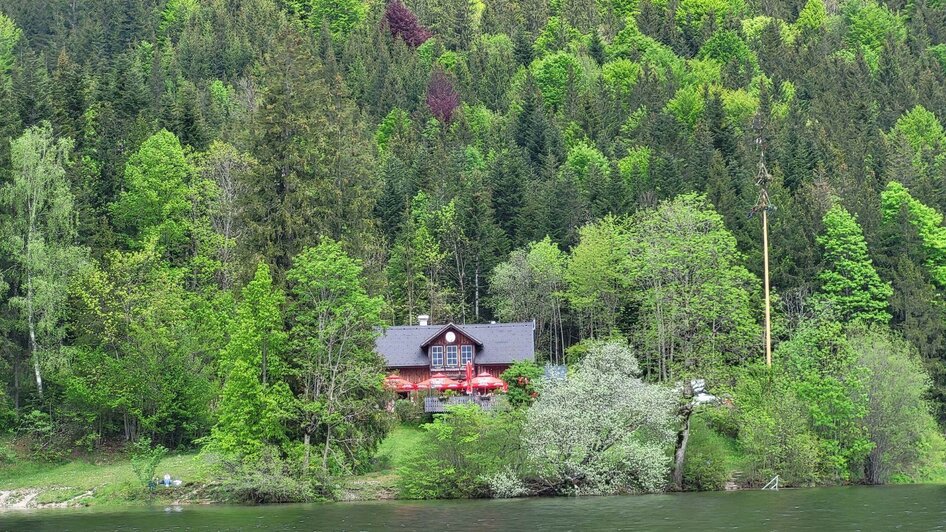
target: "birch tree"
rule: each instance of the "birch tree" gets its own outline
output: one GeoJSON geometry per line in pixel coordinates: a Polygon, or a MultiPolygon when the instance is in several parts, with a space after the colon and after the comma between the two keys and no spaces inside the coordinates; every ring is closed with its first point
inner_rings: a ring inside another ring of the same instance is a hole
{"type": "Polygon", "coordinates": [[[56,352],[65,333],[63,323],[68,282],[84,261],[85,251],[75,244],[76,232],[73,199],[66,176],[65,169],[73,141],[66,139],[54,139],[50,125],[45,123],[28,130],[11,144],[12,172],[10,181],[4,185],[0,194],[5,214],[3,243],[12,265],[15,294],[10,303],[17,311],[28,338],[28,350],[32,363],[37,392],[41,398],[44,392],[43,375],[44,359],[56,352]]]}

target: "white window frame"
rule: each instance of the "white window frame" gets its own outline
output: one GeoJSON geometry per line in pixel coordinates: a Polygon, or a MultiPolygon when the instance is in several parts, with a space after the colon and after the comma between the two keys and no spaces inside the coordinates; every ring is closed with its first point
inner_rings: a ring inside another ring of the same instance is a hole
{"type": "Polygon", "coordinates": [[[458,360],[459,362],[458,353],[459,353],[457,345],[446,345],[446,367],[458,367],[459,365],[458,360]]]}
{"type": "Polygon", "coordinates": [[[431,367],[444,367],[444,350],[442,345],[433,345],[430,349],[431,367]]]}
{"type": "Polygon", "coordinates": [[[473,346],[469,344],[461,345],[460,352],[460,365],[465,368],[467,361],[472,362],[473,358],[473,346]]]}

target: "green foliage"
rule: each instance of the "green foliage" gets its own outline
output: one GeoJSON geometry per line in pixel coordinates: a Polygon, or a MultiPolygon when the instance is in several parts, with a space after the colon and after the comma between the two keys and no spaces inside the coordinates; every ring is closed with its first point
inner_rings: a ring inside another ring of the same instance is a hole
{"type": "Polygon", "coordinates": [[[739,441],[746,456],[748,480],[761,486],[777,474],[785,485],[806,486],[819,482],[820,445],[817,438],[808,426],[806,407],[778,377],[760,367],[748,369],[739,379],[735,395],[738,399],[739,419],[739,441]]]}
{"type": "Polygon", "coordinates": [[[867,410],[865,381],[867,374],[857,362],[857,354],[846,339],[841,324],[826,318],[802,323],[791,339],[778,345],[773,357],[778,359],[784,370],[785,385],[800,402],[807,414],[808,426],[818,439],[820,463],[817,478],[832,482],[856,478],[865,457],[872,447],[868,431],[862,423],[867,410]]]}
{"type": "Polygon", "coordinates": [[[741,15],[746,9],[746,3],[742,0],[682,0],[676,14],[677,21],[682,25],[693,25],[700,29],[708,23],[720,22],[728,16],[741,15]]]}
{"type": "MultiPolygon", "coordinates": [[[[917,476],[923,464],[942,457],[943,448],[936,449],[933,445],[940,436],[925,397],[929,387],[929,379],[916,355],[914,347],[888,331],[879,328],[871,330],[855,330],[850,337],[851,347],[857,354],[859,364],[870,373],[866,381],[867,411],[864,422],[873,446],[865,462],[865,480],[870,483],[881,484],[889,482],[894,475],[917,476]]],[[[937,467],[943,468],[941,460],[937,467]]]]}
{"type": "Polygon", "coordinates": [[[297,467],[290,460],[282,459],[277,449],[265,448],[256,456],[248,456],[226,459],[216,464],[217,485],[215,491],[215,496],[218,500],[246,504],[311,502],[320,500],[312,482],[299,476],[297,467]]]}
{"type": "Polygon", "coordinates": [[[22,31],[11,18],[0,12],[0,75],[7,76],[13,67],[15,62],[15,49],[22,35],[22,31]]]}
{"type": "Polygon", "coordinates": [[[690,433],[685,457],[683,479],[685,489],[699,491],[713,491],[723,489],[730,476],[727,443],[724,437],[716,433],[704,419],[701,415],[697,414],[690,419],[690,433]]]}
{"type": "Polygon", "coordinates": [[[166,130],[162,130],[147,139],[129,159],[125,169],[125,188],[117,202],[112,205],[111,210],[117,225],[124,229],[133,248],[140,249],[153,240],[164,252],[173,257],[179,256],[187,240],[190,223],[189,215],[191,207],[189,186],[195,169],[188,161],[181,143],[174,134],[166,130]]]}
{"type": "Polygon", "coordinates": [[[240,457],[257,457],[266,446],[286,443],[287,438],[285,424],[291,414],[292,395],[286,380],[287,370],[282,359],[286,346],[286,335],[280,309],[283,303],[283,293],[273,287],[268,265],[259,264],[254,278],[242,291],[243,299],[236,307],[236,318],[232,324],[230,340],[220,355],[220,366],[225,377],[217,413],[218,420],[212,431],[208,449],[240,457]]]}
{"type": "Polygon", "coordinates": [[[142,438],[137,440],[130,445],[131,465],[136,476],[143,487],[153,490],[156,484],[155,472],[159,463],[167,454],[167,449],[161,445],[152,446],[151,438],[142,438]]]}
{"type": "Polygon", "coordinates": [[[410,425],[418,425],[425,421],[428,416],[425,414],[423,401],[415,399],[397,399],[394,404],[394,413],[400,423],[410,425]]]}
{"type": "Polygon", "coordinates": [[[426,499],[491,496],[490,480],[503,471],[511,471],[521,475],[524,461],[520,440],[522,420],[522,415],[516,411],[505,412],[499,411],[487,412],[475,405],[462,405],[450,408],[448,413],[436,416],[433,422],[424,426],[425,434],[407,465],[400,469],[398,482],[399,496],[412,499],[426,499]]]}
{"type": "Polygon", "coordinates": [[[641,66],[625,58],[620,58],[613,61],[606,63],[602,66],[602,78],[605,84],[617,95],[624,95],[629,94],[632,88],[634,87],[642,73],[641,66]]]}
{"type": "Polygon", "coordinates": [[[587,318],[587,337],[608,337],[616,326],[619,311],[627,299],[626,287],[628,282],[630,269],[629,253],[630,243],[626,221],[609,216],[596,223],[584,226],[579,231],[579,242],[573,249],[565,271],[565,278],[568,286],[566,296],[572,308],[581,313],[587,318]]]}
{"type": "Polygon", "coordinates": [[[903,42],[906,38],[907,32],[903,17],[891,11],[887,5],[873,0],[853,0],[843,4],[842,15],[847,27],[845,38],[849,46],[859,50],[863,53],[868,64],[875,70],[878,66],[879,56],[888,38],[897,42],[903,42]]]}
{"type": "Polygon", "coordinates": [[[293,365],[302,386],[297,394],[296,409],[304,440],[303,472],[308,473],[312,463],[312,444],[316,445],[318,470],[324,476],[356,471],[365,468],[388,427],[388,419],[384,407],[385,394],[382,387],[384,365],[374,349],[375,329],[380,326],[381,299],[367,294],[362,281],[363,269],[360,262],[348,256],[337,242],[326,240],[320,244],[305,250],[296,256],[287,276],[291,289],[291,321],[290,337],[293,365]]]}
{"type": "Polygon", "coordinates": [[[803,8],[799,13],[798,17],[795,22],[795,26],[803,32],[814,32],[822,30],[826,25],[828,20],[828,16],[825,5],[823,0],[808,0],[803,8]]]}
{"type": "Polygon", "coordinates": [[[384,153],[392,139],[398,135],[404,135],[409,132],[411,125],[411,121],[407,113],[403,110],[398,108],[393,108],[379,124],[376,130],[375,139],[379,152],[384,153]]]}
{"type": "Polygon", "coordinates": [[[558,51],[535,61],[530,68],[546,105],[554,110],[563,103],[569,84],[580,84],[583,78],[583,68],[579,60],[573,54],[563,51],[558,51]]]}
{"type": "Polygon", "coordinates": [[[890,285],[882,281],[873,266],[860,227],[852,215],[840,205],[835,205],[825,213],[823,220],[825,232],[816,239],[823,249],[822,257],[824,268],[819,275],[821,286],[820,292],[825,300],[842,320],[854,322],[872,322],[885,323],[889,321],[888,300],[893,293],[890,285]]]}
{"type": "Polygon", "coordinates": [[[926,253],[925,263],[930,275],[936,284],[941,287],[946,287],[946,228],[942,227],[943,215],[932,208],[922,203],[913,197],[908,189],[896,181],[891,181],[881,193],[881,205],[884,220],[889,223],[897,219],[901,212],[905,211],[911,224],[917,231],[926,253]]]}
{"type": "Polygon", "coordinates": [[[566,381],[555,381],[546,383],[538,400],[528,411],[523,431],[523,439],[529,461],[550,488],[559,493],[624,493],[632,491],[648,492],[662,490],[670,463],[667,451],[675,435],[677,396],[673,390],[657,385],[644,383],[639,377],[640,371],[636,358],[626,344],[601,342],[593,346],[566,381]]]}
{"type": "Polygon", "coordinates": [[[642,355],[648,371],[661,380],[678,379],[681,373],[706,378],[719,377],[726,366],[744,361],[758,350],[758,329],[750,310],[750,302],[755,279],[742,265],[734,236],[726,229],[721,217],[701,196],[683,195],[640,213],[630,222],[627,274],[624,281],[630,289],[628,294],[638,307],[638,324],[632,336],[642,355]]]}
{"type": "Polygon", "coordinates": [[[308,0],[308,16],[306,21],[308,25],[314,28],[320,28],[324,25],[328,26],[334,36],[341,38],[347,35],[352,29],[357,24],[365,17],[366,5],[361,0],[308,0]]]}
{"type": "Polygon", "coordinates": [[[891,131],[892,134],[898,134],[904,137],[916,153],[928,150],[940,150],[946,143],[946,132],[936,116],[921,105],[916,106],[902,115],[897,120],[891,131]]]}
{"type": "Polygon", "coordinates": [[[541,393],[541,385],[544,372],[540,366],[531,361],[516,361],[499,376],[508,386],[507,399],[513,408],[527,407],[533,403],[541,393]]]}

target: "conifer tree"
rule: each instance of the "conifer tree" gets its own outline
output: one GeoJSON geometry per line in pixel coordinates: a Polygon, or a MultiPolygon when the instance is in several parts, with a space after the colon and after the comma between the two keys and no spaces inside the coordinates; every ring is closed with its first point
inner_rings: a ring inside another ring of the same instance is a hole
{"type": "Polygon", "coordinates": [[[835,205],[823,216],[824,233],[817,238],[823,252],[823,268],[818,277],[821,283],[820,294],[833,308],[840,319],[858,322],[872,322],[887,323],[890,319],[888,308],[888,300],[892,294],[891,286],[880,279],[869,256],[862,230],[852,215],[840,205],[835,205]]]}
{"type": "Polygon", "coordinates": [[[225,377],[218,412],[218,420],[211,433],[210,448],[226,454],[248,457],[257,456],[267,444],[283,444],[287,436],[285,424],[291,408],[292,394],[285,380],[287,369],[283,360],[287,340],[280,308],[283,303],[283,294],[273,284],[269,268],[265,263],[260,263],[252,281],[243,288],[241,302],[237,305],[236,318],[231,326],[231,338],[221,354],[221,369],[225,377]]]}

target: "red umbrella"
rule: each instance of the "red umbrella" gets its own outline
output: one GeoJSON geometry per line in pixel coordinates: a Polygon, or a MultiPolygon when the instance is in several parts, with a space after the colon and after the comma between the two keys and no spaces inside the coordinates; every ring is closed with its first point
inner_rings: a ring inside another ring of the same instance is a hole
{"type": "Polygon", "coordinates": [[[504,388],[505,390],[506,383],[502,380],[492,376],[487,372],[483,372],[471,380],[469,384],[472,387],[478,389],[495,389],[504,388]]]}
{"type": "Polygon", "coordinates": [[[430,378],[417,384],[417,389],[431,389],[439,391],[449,389],[460,390],[460,384],[457,380],[452,379],[441,373],[437,373],[430,378]]]}
{"type": "Polygon", "coordinates": [[[466,379],[463,384],[463,386],[466,390],[468,394],[472,394],[473,390],[472,383],[471,383],[473,375],[473,369],[472,362],[468,361],[466,365],[466,379]]]}
{"type": "Polygon", "coordinates": [[[417,389],[416,385],[397,375],[390,375],[386,377],[384,384],[386,388],[392,389],[398,392],[409,392],[417,389]]]}

